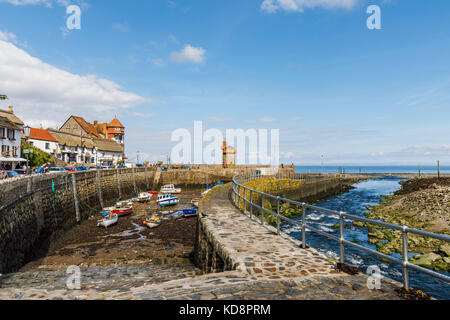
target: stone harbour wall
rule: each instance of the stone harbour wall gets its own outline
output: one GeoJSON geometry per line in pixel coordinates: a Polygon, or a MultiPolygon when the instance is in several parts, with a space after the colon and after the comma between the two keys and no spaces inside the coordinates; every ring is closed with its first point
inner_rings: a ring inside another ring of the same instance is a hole
{"type": "Polygon", "coordinates": [[[47,249],[53,237],[71,228],[77,223],[100,211],[104,207],[113,205],[118,199],[126,199],[136,195],[139,191],[146,191],[151,190],[155,171],[150,168],[135,168],[131,169],[118,169],[72,173],[56,173],[44,175],[37,175],[14,180],[8,180],[0,181],[0,273],[6,273],[16,271],[23,265],[47,249]]]}

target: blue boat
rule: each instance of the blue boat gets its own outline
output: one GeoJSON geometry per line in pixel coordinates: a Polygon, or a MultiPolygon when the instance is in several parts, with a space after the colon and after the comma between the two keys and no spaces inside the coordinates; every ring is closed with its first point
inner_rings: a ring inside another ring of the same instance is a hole
{"type": "Polygon", "coordinates": [[[157,203],[162,207],[177,205],[180,201],[178,198],[172,195],[168,194],[160,194],[158,197],[157,203]]]}
{"type": "Polygon", "coordinates": [[[198,214],[198,209],[184,209],[183,212],[183,214],[185,218],[190,217],[197,216],[198,214]]]}

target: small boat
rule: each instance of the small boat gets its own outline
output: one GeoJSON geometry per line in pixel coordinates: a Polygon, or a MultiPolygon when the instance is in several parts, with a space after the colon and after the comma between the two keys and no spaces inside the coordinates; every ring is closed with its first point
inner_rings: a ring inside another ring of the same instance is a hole
{"type": "Polygon", "coordinates": [[[172,184],[168,184],[170,185],[165,185],[161,188],[160,193],[165,194],[178,194],[182,192],[182,189],[180,188],[174,188],[176,187],[172,184]]]}
{"type": "Polygon", "coordinates": [[[222,186],[225,184],[221,181],[219,181],[215,183],[214,187],[222,186]]]}
{"type": "Polygon", "coordinates": [[[114,207],[108,207],[110,208],[105,208],[100,212],[103,217],[108,216],[108,215],[117,208],[114,207]]]}
{"type": "Polygon", "coordinates": [[[144,225],[151,229],[151,228],[155,228],[161,225],[161,219],[159,217],[153,216],[152,217],[145,220],[143,222],[144,225]]]}
{"type": "Polygon", "coordinates": [[[158,196],[158,198],[157,203],[162,207],[177,205],[180,201],[178,198],[172,195],[168,194],[162,194],[158,196]]]}
{"type": "Polygon", "coordinates": [[[133,213],[133,208],[131,207],[127,208],[124,208],[116,209],[113,211],[111,212],[117,214],[118,217],[121,217],[129,215],[133,213]]]}
{"type": "Polygon", "coordinates": [[[183,212],[184,217],[186,218],[191,217],[198,216],[198,210],[196,209],[184,209],[183,212]]]}
{"type": "Polygon", "coordinates": [[[154,195],[160,193],[157,191],[149,191],[148,194],[154,195]]]}
{"type": "Polygon", "coordinates": [[[120,201],[116,203],[115,208],[128,208],[132,206],[133,204],[132,205],[132,200],[123,200],[125,201],[120,201]]]}
{"type": "Polygon", "coordinates": [[[213,189],[211,188],[206,190],[202,193],[202,197],[204,197],[213,189]]]}
{"type": "Polygon", "coordinates": [[[109,215],[103,217],[102,219],[98,220],[97,226],[99,227],[103,227],[107,228],[112,225],[116,224],[118,221],[118,215],[114,213],[109,213],[109,215]]]}
{"type": "Polygon", "coordinates": [[[134,201],[141,202],[147,202],[151,200],[152,196],[151,194],[143,192],[144,193],[140,193],[138,197],[133,198],[134,201]]]}
{"type": "Polygon", "coordinates": [[[198,208],[199,202],[202,200],[199,198],[194,198],[193,200],[192,198],[191,204],[198,208]]]}

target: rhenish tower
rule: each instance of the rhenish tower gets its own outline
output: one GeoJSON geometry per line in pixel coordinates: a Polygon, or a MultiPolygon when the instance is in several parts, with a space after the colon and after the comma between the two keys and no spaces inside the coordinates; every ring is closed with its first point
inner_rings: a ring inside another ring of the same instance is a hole
{"type": "Polygon", "coordinates": [[[106,134],[107,134],[106,138],[109,139],[114,140],[118,143],[124,146],[124,142],[125,128],[117,118],[118,117],[114,117],[114,118],[111,122],[106,125],[106,134]]]}

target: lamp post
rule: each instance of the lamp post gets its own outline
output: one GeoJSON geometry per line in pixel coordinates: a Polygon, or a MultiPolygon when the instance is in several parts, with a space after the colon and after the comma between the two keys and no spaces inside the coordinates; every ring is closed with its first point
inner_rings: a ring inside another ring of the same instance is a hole
{"type": "Polygon", "coordinates": [[[25,139],[27,148],[26,152],[24,149],[24,151],[26,154],[26,158],[27,160],[26,165],[27,169],[26,170],[26,174],[29,175],[29,153],[28,144],[28,140],[31,134],[31,127],[29,126],[25,126],[24,129],[24,133],[26,140],[25,139]]]}
{"type": "Polygon", "coordinates": [[[98,165],[98,147],[97,146],[93,149],[95,149],[95,153],[96,163],[96,168],[98,165]]]}

